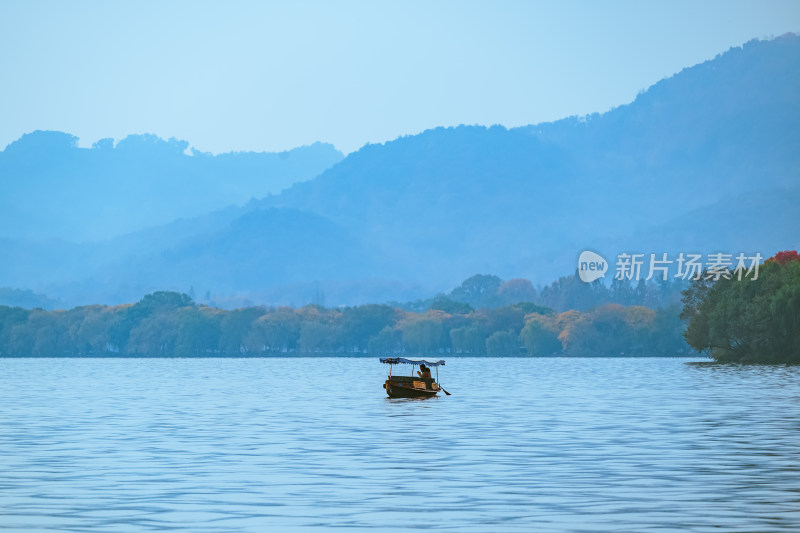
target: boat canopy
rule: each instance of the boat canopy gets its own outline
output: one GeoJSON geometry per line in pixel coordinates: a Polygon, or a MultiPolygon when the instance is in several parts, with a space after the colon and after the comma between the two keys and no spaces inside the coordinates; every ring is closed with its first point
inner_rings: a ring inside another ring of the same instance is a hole
{"type": "Polygon", "coordinates": [[[431,362],[426,360],[413,360],[402,358],[395,357],[391,358],[380,358],[380,363],[395,364],[408,364],[419,365],[423,363],[427,365],[433,367],[440,366],[445,366],[445,360],[440,360],[435,362],[431,362]]]}

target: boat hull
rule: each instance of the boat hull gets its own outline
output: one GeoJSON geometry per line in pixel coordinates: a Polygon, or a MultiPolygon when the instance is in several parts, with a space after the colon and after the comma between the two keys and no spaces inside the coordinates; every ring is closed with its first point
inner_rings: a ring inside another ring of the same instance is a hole
{"type": "Polygon", "coordinates": [[[388,396],[392,398],[427,398],[436,396],[439,389],[436,384],[428,385],[433,388],[421,388],[410,383],[404,383],[391,380],[386,380],[383,386],[384,386],[388,396]]]}

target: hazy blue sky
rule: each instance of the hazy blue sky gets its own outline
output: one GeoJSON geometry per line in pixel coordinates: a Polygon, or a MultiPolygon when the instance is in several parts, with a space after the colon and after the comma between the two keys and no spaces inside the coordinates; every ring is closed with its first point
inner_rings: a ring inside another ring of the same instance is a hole
{"type": "Polygon", "coordinates": [[[441,125],[476,124],[515,126],[605,110],[632,100],[638,91],[671,74],[749,40],[800,31],[799,1],[537,2],[317,2],[201,1],[58,2],[0,0],[0,149],[23,134],[39,128],[73,132],[86,147],[101,137],[121,138],[132,132],[181,137],[202,151],[281,150],[322,140],[348,153],[368,142],[381,142],[441,125]]]}

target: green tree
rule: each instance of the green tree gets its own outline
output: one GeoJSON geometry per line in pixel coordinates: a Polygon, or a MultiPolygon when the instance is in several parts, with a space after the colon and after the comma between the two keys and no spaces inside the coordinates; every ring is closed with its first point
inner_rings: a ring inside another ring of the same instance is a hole
{"type": "Polygon", "coordinates": [[[264,352],[277,353],[296,351],[300,335],[301,318],[294,310],[288,307],[279,307],[268,312],[255,321],[244,341],[245,346],[248,351],[254,353],[260,353],[264,352]]]}
{"type": "Polygon", "coordinates": [[[486,351],[489,356],[515,356],[520,354],[520,347],[519,336],[510,331],[496,331],[486,339],[486,351]]]}
{"type": "Polygon", "coordinates": [[[66,312],[61,310],[50,313],[44,312],[32,314],[28,321],[34,327],[34,341],[32,351],[32,355],[37,356],[58,356],[69,355],[73,353],[71,340],[69,335],[68,318],[66,312]]]}
{"type": "Polygon", "coordinates": [[[87,355],[94,355],[107,353],[113,350],[110,341],[110,330],[119,317],[112,309],[106,306],[95,305],[91,306],[81,307],[71,311],[72,319],[70,326],[70,334],[78,354],[87,355]]]}
{"type": "Polygon", "coordinates": [[[224,314],[221,319],[219,343],[219,347],[222,352],[228,354],[241,354],[247,352],[247,338],[256,321],[266,313],[266,309],[262,307],[248,307],[234,310],[224,314]]]}
{"type": "Polygon", "coordinates": [[[298,343],[299,350],[305,352],[325,352],[330,353],[338,350],[341,346],[340,335],[341,331],[342,313],[338,310],[329,310],[317,305],[312,304],[304,307],[297,311],[301,321],[298,343]]]}
{"type": "Polygon", "coordinates": [[[571,276],[562,277],[542,289],[539,296],[539,303],[545,306],[561,312],[572,309],[580,311],[587,310],[609,301],[609,295],[608,291],[599,279],[591,283],[583,282],[576,273],[571,276]]]}
{"type": "Polygon", "coordinates": [[[14,328],[26,323],[31,312],[27,310],[17,307],[0,306],[0,354],[5,355],[26,355],[26,353],[17,351],[12,346],[12,335],[14,328]]]}
{"type": "Polygon", "coordinates": [[[444,342],[443,314],[439,312],[429,312],[424,314],[415,316],[407,316],[397,324],[401,333],[403,345],[407,351],[420,354],[433,353],[449,346],[449,342],[444,342]]]}
{"type": "Polygon", "coordinates": [[[652,310],[639,306],[624,307],[617,304],[607,304],[581,314],[578,319],[569,324],[567,335],[563,336],[565,352],[573,355],[594,356],[633,355],[643,354],[646,348],[645,341],[650,332],[655,314],[652,310]]]}
{"type": "Polygon", "coordinates": [[[473,308],[467,303],[455,301],[442,294],[437,294],[434,298],[430,306],[430,309],[435,310],[439,310],[449,314],[457,314],[466,315],[472,312],[473,308]]]}
{"type": "Polygon", "coordinates": [[[119,306],[120,319],[113,324],[109,335],[111,344],[128,353],[150,353],[148,352],[139,352],[147,343],[142,336],[142,331],[137,332],[136,347],[131,349],[127,346],[130,336],[143,321],[157,314],[165,316],[178,309],[194,305],[189,296],[181,293],[166,291],[159,291],[145,296],[137,304],[119,306]]]}
{"type": "Polygon", "coordinates": [[[533,302],[536,298],[536,291],[530,280],[519,278],[515,278],[502,283],[498,289],[497,294],[498,298],[502,305],[509,305],[521,302],[533,302]]]}
{"type": "Polygon", "coordinates": [[[693,282],[684,293],[684,305],[682,316],[688,323],[685,338],[694,349],[706,353],[719,362],[760,363],[800,363],[800,259],[795,252],[781,252],[761,265],[757,278],[754,271],[740,280],[737,272],[729,279],[721,278],[713,283],[707,280],[693,282]]]}
{"type": "Polygon", "coordinates": [[[349,351],[360,351],[368,347],[369,341],[386,327],[392,327],[399,319],[399,314],[397,310],[387,305],[368,304],[360,306],[346,308],[342,311],[341,322],[341,330],[338,334],[349,351]]]}
{"type": "Polygon", "coordinates": [[[389,355],[399,353],[402,349],[402,336],[400,332],[392,327],[387,325],[377,334],[370,338],[367,345],[369,353],[374,354],[385,354],[389,355]]]}
{"type": "Polygon", "coordinates": [[[175,311],[178,328],[173,351],[175,355],[187,356],[192,355],[206,355],[218,352],[221,330],[222,314],[221,310],[205,307],[200,308],[194,307],[185,307],[175,311]]]}
{"type": "Polygon", "coordinates": [[[125,349],[126,353],[140,355],[160,355],[165,356],[174,354],[179,325],[177,313],[166,311],[152,314],[144,318],[131,330],[125,349]]]}
{"type": "Polygon", "coordinates": [[[537,314],[527,315],[525,325],[522,330],[520,335],[528,354],[532,356],[548,356],[561,352],[562,346],[558,336],[560,332],[554,317],[537,314]]]}
{"type": "Polygon", "coordinates": [[[486,353],[486,342],[487,336],[483,328],[476,325],[468,325],[451,329],[449,332],[453,351],[458,354],[464,354],[481,355],[486,353]]]}
{"type": "Polygon", "coordinates": [[[466,280],[458,287],[451,291],[450,298],[456,301],[470,304],[473,308],[481,308],[496,305],[497,301],[497,295],[502,283],[501,279],[494,275],[487,275],[479,274],[471,277],[466,280]]]}
{"type": "Polygon", "coordinates": [[[690,349],[683,336],[685,325],[680,316],[680,308],[676,304],[669,307],[658,309],[653,320],[652,334],[648,342],[648,345],[652,352],[650,355],[672,356],[689,353],[690,349]]]}
{"type": "Polygon", "coordinates": [[[522,307],[515,305],[485,310],[482,312],[485,318],[486,326],[489,332],[506,331],[510,331],[517,336],[524,326],[526,313],[522,307]]]}

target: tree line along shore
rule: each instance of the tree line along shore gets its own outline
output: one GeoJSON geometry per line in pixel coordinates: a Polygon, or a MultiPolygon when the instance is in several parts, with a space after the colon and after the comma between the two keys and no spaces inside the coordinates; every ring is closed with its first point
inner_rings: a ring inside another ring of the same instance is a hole
{"type": "Polygon", "coordinates": [[[0,307],[0,353],[5,356],[268,356],[272,355],[447,354],[495,356],[524,356],[578,355],[587,356],[632,355],[688,355],[689,349],[682,337],[683,325],[675,308],[652,310],[645,307],[608,304],[583,312],[572,310],[561,313],[526,301],[493,309],[474,310],[465,305],[449,311],[431,308],[423,312],[407,311],[394,306],[373,304],[341,308],[326,308],[315,304],[299,308],[281,307],[254,307],[226,310],[196,304],[185,294],[174,292],[155,292],[134,304],[112,306],[90,305],[63,311],[28,310],[16,307],[0,307]]]}
{"type": "MultiPolygon", "coordinates": [[[[227,310],[195,303],[187,294],[164,291],[148,294],[137,303],[113,306],[92,305],[52,311],[0,306],[0,357],[143,356],[177,357],[208,356],[417,355],[531,356],[676,356],[703,353],[718,362],[749,363],[800,363],[800,256],[797,251],[784,251],[766,260],[758,272],[739,277],[736,272],[712,277],[705,272],[682,291],[682,306],[673,304],[653,309],[643,306],[606,302],[583,310],[569,309],[562,312],[528,301],[478,308],[453,299],[471,293],[495,300],[514,280],[505,284],[490,276],[474,276],[448,295],[438,295],[418,311],[413,304],[405,306],[378,304],[331,308],[315,304],[301,307],[249,307],[227,310]]],[[[587,303],[614,297],[616,293],[597,284],[582,284],[563,278],[542,293],[587,303]]],[[[522,291],[505,291],[505,295],[532,293],[529,288],[522,291]]]]}

